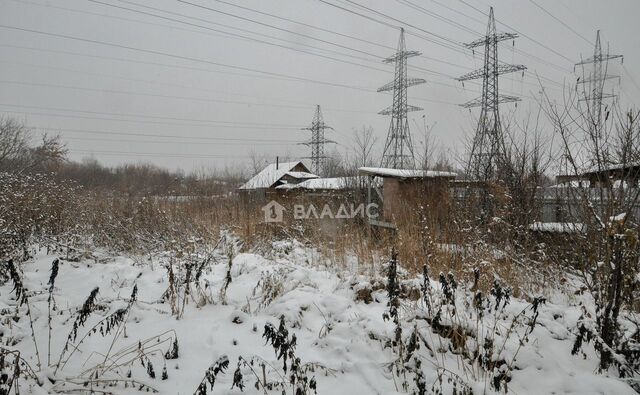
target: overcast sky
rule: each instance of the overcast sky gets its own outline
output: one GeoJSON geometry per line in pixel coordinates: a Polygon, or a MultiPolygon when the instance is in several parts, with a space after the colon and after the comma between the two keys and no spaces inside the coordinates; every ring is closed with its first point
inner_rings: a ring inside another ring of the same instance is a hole
{"type": "Polygon", "coordinates": [[[480,83],[460,83],[451,79],[481,66],[483,52],[466,50],[458,43],[469,42],[485,32],[489,5],[494,5],[499,31],[517,31],[522,36],[499,47],[501,61],[526,65],[531,73],[501,76],[501,93],[523,96],[516,110],[514,103],[502,106],[503,115],[513,110],[520,119],[536,109],[540,89],[534,73],[541,76],[549,94],[560,97],[563,83],[574,82],[573,63],[592,54],[597,29],[601,29],[604,47],[609,42],[611,54],[624,54],[624,64],[611,63],[610,73],[620,75],[622,83],[612,82],[623,103],[640,103],[640,0],[497,0],[353,0],[225,0],[184,0],[193,4],[172,0],[0,0],[0,112],[20,118],[33,128],[60,133],[70,149],[70,158],[94,157],[108,165],[143,161],[186,170],[240,165],[254,155],[273,159],[277,156],[308,157],[308,148],[295,144],[310,137],[299,129],[311,123],[316,103],[321,105],[326,123],[336,128],[326,136],[338,142],[337,151],[348,152],[355,127],[373,126],[381,151],[390,119],[377,113],[391,104],[391,96],[374,90],[393,79],[393,67],[381,62],[397,45],[400,24],[407,28],[407,49],[421,51],[423,56],[410,59],[410,76],[425,78],[427,83],[410,89],[410,103],[425,110],[409,114],[415,143],[422,141],[423,115],[441,144],[452,152],[460,152],[465,134],[474,132],[477,109],[470,112],[457,105],[479,96],[480,83]],[[325,3],[356,11],[366,18],[325,3]],[[385,15],[376,15],[356,3],[385,15]],[[257,13],[253,9],[289,20],[257,13]]]}

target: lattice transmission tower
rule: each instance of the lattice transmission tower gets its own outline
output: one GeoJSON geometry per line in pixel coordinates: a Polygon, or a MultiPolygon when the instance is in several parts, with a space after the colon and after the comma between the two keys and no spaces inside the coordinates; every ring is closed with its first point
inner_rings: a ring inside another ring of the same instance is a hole
{"type": "Polygon", "coordinates": [[[320,105],[317,105],[315,114],[311,126],[303,129],[311,131],[311,139],[308,141],[300,144],[311,147],[311,156],[306,158],[312,161],[311,170],[314,174],[322,176],[325,170],[326,157],[324,151],[324,146],[330,143],[334,143],[336,142],[325,138],[325,130],[329,129],[333,130],[333,128],[325,124],[323,118],[320,105]]]}
{"type": "Polygon", "coordinates": [[[379,88],[377,92],[393,91],[393,105],[378,113],[382,115],[391,115],[391,121],[383,152],[382,167],[388,167],[396,169],[415,169],[415,160],[407,116],[407,112],[422,110],[422,108],[407,104],[407,88],[427,82],[420,78],[408,78],[407,73],[407,58],[418,56],[420,52],[406,50],[404,34],[404,28],[401,28],[397,51],[393,56],[384,59],[384,63],[395,63],[395,75],[394,80],[379,88]]]}
{"type": "Polygon", "coordinates": [[[608,64],[610,60],[621,58],[619,59],[623,60],[623,55],[610,55],[608,46],[605,54],[603,54],[600,36],[600,30],[598,30],[594,47],[594,52],[592,57],[585,59],[575,65],[575,67],[581,66],[583,73],[582,77],[578,79],[577,86],[583,86],[583,93],[579,99],[581,101],[586,102],[590,126],[598,138],[602,138],[603,109],[604,99],[611,99],[615,100],[617,96],[612,89],[611,93],[605,93],[605,84],[607,80],[616,79],[621,77],[608,74],[608,64]],[[586,66],[592,66],[592,70],[585,72],[586,66]]]}
{"type": "Polygon", "coordinates": [[[480,115],[476,131],[473,140],[467,168],[468,178],[484,181],[500,177],[499,169],[503,162],[505,151],[504,139],[499,111],[499,104],[520,101],[518,97],[499,94],[498,84],[500,75],[527,69],[524,65],[516,65],[501,63],[498,57],[498,44],[503,41],[515,39],[519,36],[514,33],[497,33],[494,16],[493,8],[491,6],[486,35],[478,40],[464,45],[468,48],[474,48],[484,46],[484,67],[457,78],[458,81],[463,81],[477,79],[483,79],[482,96],[461,105],[466,108],[481,107],[480,115]]]}

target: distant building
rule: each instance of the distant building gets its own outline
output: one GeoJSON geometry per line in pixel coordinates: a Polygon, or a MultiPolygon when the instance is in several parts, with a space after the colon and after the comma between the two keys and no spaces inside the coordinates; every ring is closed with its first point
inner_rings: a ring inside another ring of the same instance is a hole
{"type": "Polygon", "coordinates": [[[298,184],[306,180],[316,179],[320,177],[310,173],[307,167],[300,161],[295,162],[273,163],[268,165],[261,171],[249,180],[238,189],[241,194],[252,199],[266,199],[268,192],[273,192],[277,187],[285,185],[293,185],[298,184]]]}

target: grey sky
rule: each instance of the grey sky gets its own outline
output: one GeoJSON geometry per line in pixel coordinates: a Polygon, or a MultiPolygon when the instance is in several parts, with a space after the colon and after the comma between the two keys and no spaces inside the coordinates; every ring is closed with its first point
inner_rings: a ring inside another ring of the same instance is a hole
{"type": "MultiPolygon", "coordinates": [[[[308,138],[308,134],[298,129],[311,123],[315,104],[321,104],[326,122],[337,130],[327,135],[338,142],[337,151],[349,150],[353,128],[371,124],[382,146],[390,119],[376,113],[391,104],[391,95],[369,92],[393,79],[393,67],[382,63],[381,58],[392,54],[398,38],[397,30],[313,0],[247,0],[230,2],[368,41],[375,45],[247,11],[213,0],[188,1],[299,33],[293,34],[172,0],[95,0],[185,21],[202,27],[187,25],[86,0],[0,0],[0,25],[111,43],[154,52],[144,52],[0,27],[2,54],[0,65],[0,110],[25,120],[30,126],[61,132],[74,160],[92,156],[107,164],[145,161],[172,168],[192,169],[233,166],[247,160],[252,151],[261,156],[308,156],[307,148],[295,144],[308,138]],[[319,53],[339,61],[227,35],[210,29],[238,34],[308,52],[319,53]],[[192,19],[143,8],[135,3],[200,19],[192,19]],[[272,74],[259,74],[246,69],[261,70],[272,74]],[[294,82],[276,75],[300,78],[294,82]],[[232,30],[210,22],[246,30],[232,30]],[[222,63],[240,68],[223,67],[211,63],[222,63]],[[314,83],[308,80],[322,81],[333,85],[314,83]]],[[[592,45],[527,0],[435,0],[409,0],[432,13],[465,26],[466,30],[392,0],[353,0],[368,7],[455,42],[471,42],[486,29],[486,17],[470,6],[486,11],[493,4],[497,19],[526,36],[500,48],[501,61],[528,65],[530,71],[559,83],[574,81],[572,61],[592,55],[592,45]]],[[[481,65],[481,52],[455,51],[408,33],[406,48],[421,51],[425,57],[411,59],[409,65],[444,73],[445,77],[411,69],[409,75],[426,79],[428,83],[410,89],[410,103],[426,109],[410,115],[415,142],[421,141],[422,115],[426,114],[427,124],[437,123],[432,132],[444,147],[460,151],[463,134],[473,132],[475,114],[456,106],[479,95],[480,84],[465,83],[465,87],[447,76],[459,76],[481,65]]],[[[603,45],[610,44],[611,53],[624,54],[624,67],[612,62],[609,73],[622,76],[620,87],[614,82],[622,103],[640,103],[639,0],[534,0],[538,4],[592,42],[597,28],[602,30],[603,45]]],[[[513,104],[503,105],[503,111],[515,111],[518,118],[535,109],[539,89],[534,75],[518,73],[501,77],[501,92],[524,96],[516,110],[513,104]]],[[[544,79],[549,95],[560,97],[561,87],[544,79]]],[[[442,41],[410,26],[407,30],[442,41]]],[[[352,8],[343,0],[326,1],[352,8]]],[[[499,31],[512,31],[499,23],[499,31]]]]}

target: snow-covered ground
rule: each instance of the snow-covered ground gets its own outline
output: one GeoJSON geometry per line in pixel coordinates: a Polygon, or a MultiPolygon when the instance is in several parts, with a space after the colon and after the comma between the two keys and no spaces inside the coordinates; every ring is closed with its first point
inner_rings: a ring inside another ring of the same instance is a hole
{"type": "MultiPolygon", "coordinates": [[[[51,263],[56,257],[39,250],[34,259],[22,265],[24,285],[27,289],[42,368],[40,388],[33,380],[20,380],[20,393],[45,393],[97,389],[83,386],[93,368],[114,360],[125,361],[141,346],[148,351],[157,377],[151,378],[139,359],[108,371],[107,376],[144,383],[163,394],[193,394],[201,381],[207,368],[222,356],[228,356],[230,363],[226,373],[218,375],[213,394],[240,393],[238,388],[230,389],[239,356],[247,360],[257,356],[268,362],[266,373],[268,380],[277,380],[282,374],[282,363],[262,336],[266,322],[277,325],[283,315],[289,331],[297,337],[296,354],[303,363],[318,363],[314,373],[318,394],[378,394],[411,393],[416,389],[402,390],[399,377],[388,367],[397,357],[393,347],[385,346],[394,336],[394,323],[382,318],[387,309],[387,290],[375,284],[385,283],[384,276],[376,277],[357,273],[357,267],[337,269],[316,252],[293,242],[277,243],[265,256],[247,253],[235,255],[231,269],[232,280],[222,303],[220,292],[227,270],[227,262],[220,253],[200,280],[213,302],[199,306],[190,297],[180,320],[171,314],[169,303],[160,301],[169,286],[167,272],[156,258],[152,265],[144,260],[101,254],[99,261],[61,262],[54,292],[56,311],[52,321],[51,367],[57,362],[81,305],[94,287],[100,287],[97,301],[100,306],[79,329],[76,344],[95,324],[118,308],[126,307],[134,285],[138,287],[138,296],[127,317],[126,330],[112,343],[114,336],[97,333],[87,337],[71,355],[67,364],[54,373],[55,367],[46,368],[48,349],[48,285],[51,263]],[[166,360],[162,356],[170,347],[175,332],[179,345],[179,358],[166,360]],[[373,289],[369,303],[362,296],[362,289],[373,289]],[[161,372],[166,363],[168,379],[162,381],[161,372]]],[[[492,313],[475,323],[499,334],[496,338],[498,356],[513,365],[507,392],[520,394],[634,394],[632,388],[620,379],[597,373],[597,359],[589,345],[585,355],[571,355],[576,321],[581,313],[574,296],[557,295],[540,306],[536,326],[521,347],[518,336],[507,336],[514,316],[524,310],[531,317],[530,303],[512,298],[496,321],[491,321],[492,313]]],[[[467,383],[475,394],[491,393],[491,375],[479,371],[452,350],[449,339],[437,335],[426,319],[426,309],[421,299],[404,298],[400,312],[405,340],[417,328],[425,342],[418,351],[427,391],[439,388],[451,394],[456,376],[467,383]]],[[[19,350],[31,367],[37,370],[37,361],[28,318],[23,314],[17,322],[11,319],[16,303],[13,285],[10,281],[0,288],[0,309],[4,310],[0,330],[3,347],[19,350]]],[[[245,365],[242,370],[246,393],[265,393],[254,387],[255,379],[245,365]]],[[[140,393],[137,388],[120,384],[100,390],[116,394],[140,393]]],[[[526,330],[526,320],[512,330],[521,336],[526,330]]],[[[403,279],[406,286],[421,284],[422,279],[403,279]]],[[[431,281],[435,294],[441,292],[439,282],[431,281]]],[[[462,307],[467,296],[460,294],[459,299],[462,307]]],[[[63,360],[74,350],[72,345],[63,360]]]]}

